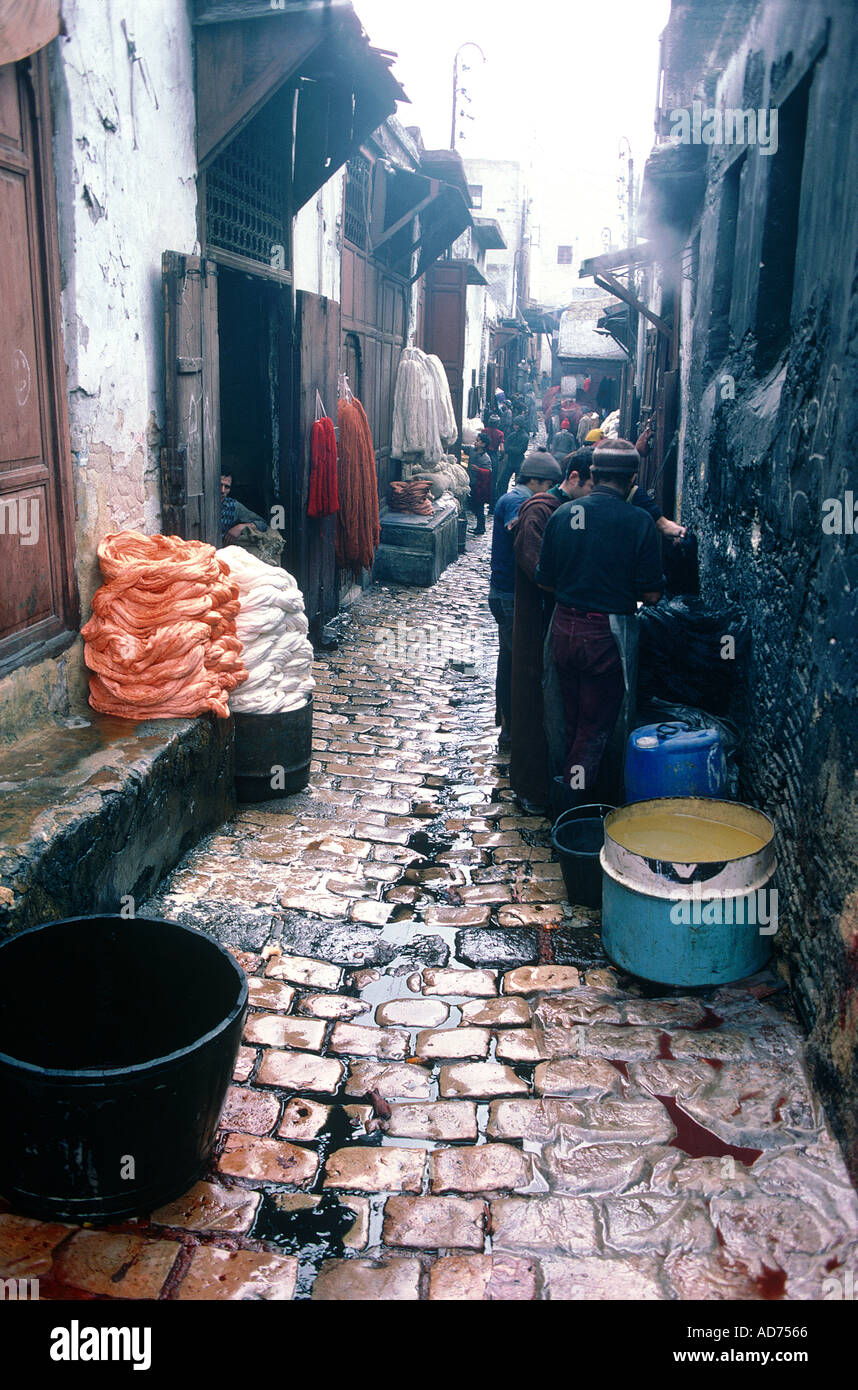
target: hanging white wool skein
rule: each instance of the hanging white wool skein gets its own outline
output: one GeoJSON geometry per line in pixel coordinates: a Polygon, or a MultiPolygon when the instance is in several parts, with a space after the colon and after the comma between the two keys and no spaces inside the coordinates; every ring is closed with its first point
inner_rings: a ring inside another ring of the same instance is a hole
{"type": "Polygon", "coordinates": [[[233,696],[229,706],[234,712],[268,714],[297,710],[307,702],[314,687],[312,672],[313,650],[307,638],[308,623],[304,611],[303,597],[293,577],[283,570],[269,565],[239,546],[229,546],[216,553],[228,566],[232,578],[238,586],[240,607],[236,620],[236,633],[242,645],[242,659],[248,672],[248,679],[233,696]]]}
{"type": "Polygon", "coordinates": [[[426,358],[426,362],[435,383],[440,435],[445,447],[449,448],[458,437],[458,431],[448,377],[439,356],[430,354],[426,358]]]}
{"type": "Polygon", "coordinates": [[[419,348],[405,348],[402,353],[397,372],[394,397],[392,440],[392,457],[402,459],[420,458],[427,463],[437,463],[443,454],[440,432],[436,382],[425,355],[419,348]]]}

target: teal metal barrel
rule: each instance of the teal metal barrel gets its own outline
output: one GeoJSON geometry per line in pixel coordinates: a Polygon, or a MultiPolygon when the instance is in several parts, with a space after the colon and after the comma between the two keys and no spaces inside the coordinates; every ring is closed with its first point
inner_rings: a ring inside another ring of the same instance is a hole
{"type": "Polygon", "coordinates": [[[615,810],[605,819],[605,842],[600,858],[603,876],[602,937],[605,952],[618,965],[641,978],[662,984],[691,987],[723,984],[755,973],[768,961],[777,927],[777,892],[770,887],[776,868],[773,824],[766,815],[742,804],[709,799],[678,797],[638,802],[615,810]]]}

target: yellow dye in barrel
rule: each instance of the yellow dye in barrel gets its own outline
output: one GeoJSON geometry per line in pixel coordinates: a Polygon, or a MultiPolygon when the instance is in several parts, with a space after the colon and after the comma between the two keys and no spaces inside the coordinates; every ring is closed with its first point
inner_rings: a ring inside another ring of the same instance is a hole
{"type": "Polygon", "coordinates": [[[609,827],[610,836],[623,847],[644,857],[680,863],[717,862],[736,860],[755,853],[763,848],[765,841],[756,834],[728,823],[673,811],[640,814],[642,815],[616,822],[609,827]]]}

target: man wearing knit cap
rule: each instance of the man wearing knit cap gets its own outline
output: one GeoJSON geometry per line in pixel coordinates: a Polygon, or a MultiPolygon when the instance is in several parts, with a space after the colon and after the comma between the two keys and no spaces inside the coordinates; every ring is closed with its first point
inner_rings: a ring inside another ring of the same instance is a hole
{"type": "Polygon", "coordinates": [[[562,478],[561,468],[547,452],[531,451],[526,454],[520,467],[518,484],[498,499],[494,514],[490,569],[489,608],[498,625],[499,649],[496,678],[496,723],[501,726],[500,748],[509,748],[510,734],[512,645],[515,595],[515,560],[513,532],[522,503],[534,494],[547,491],[562,478]]]}
{"type": "Polygon", "coordinates": [[[556,605],[550,633],[551,649],[562,696],[566,737],[563,777],[568,805],[584,804],[595,799],[595,785],[606,746],[625,702],[623,725],[633,717],[638,630],[636,620],[636,602],[657,603],[664,586],[655,525],[642,507],[628,506],[625,499],[636,477],[639,456],[628,440],[602,440],[593,450],[591,470],[594,484],[591,494],[558,507],[547,523],[535,581],[555,595],[556,605]]]}

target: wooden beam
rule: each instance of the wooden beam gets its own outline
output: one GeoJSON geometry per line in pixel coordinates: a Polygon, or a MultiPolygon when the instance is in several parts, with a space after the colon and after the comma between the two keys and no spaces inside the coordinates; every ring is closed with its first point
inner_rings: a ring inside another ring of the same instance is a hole
{"type": "Polygon", "coordinates": [[[245,273],[252,276],[288,286],[292,284],[292,272],[284,269],[279,270],[235,253],[210,245],[206,249],[206,257],[211,260],[227,268],[245,273]]]}
{"type": "Polygon", "coordinates": [[[625,286],[608,271],[604,271],[599,275],[592,276],[598,286],[608,290],[633,308],[655,326],[666,337],[671,338],[673,330],[665,321],[651,311],[625,286]]]}

